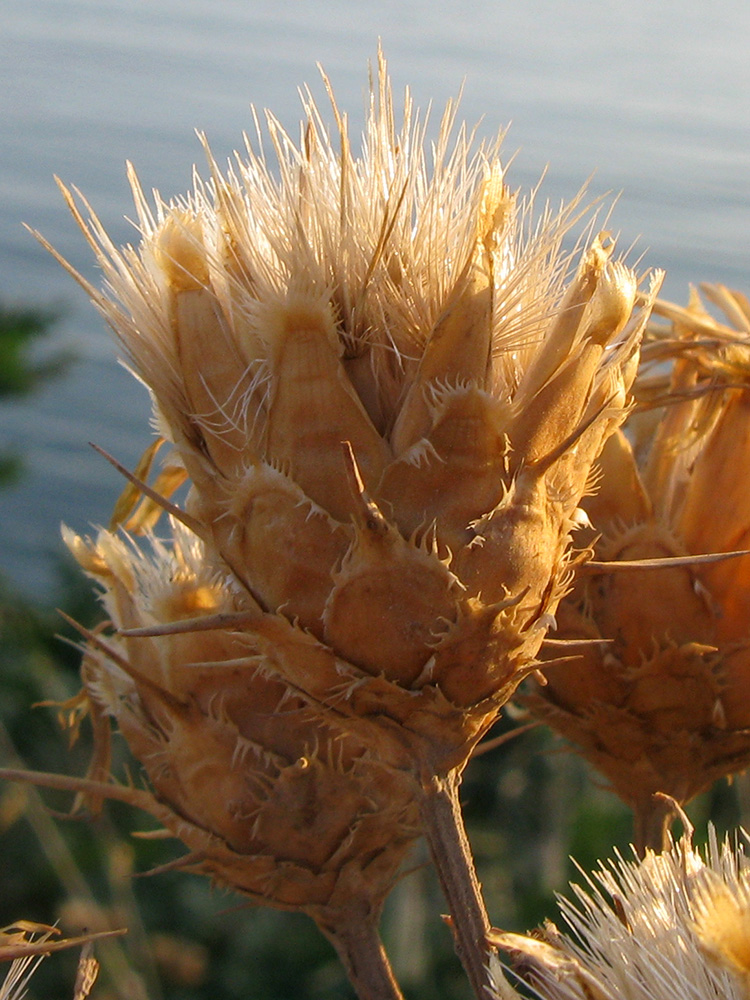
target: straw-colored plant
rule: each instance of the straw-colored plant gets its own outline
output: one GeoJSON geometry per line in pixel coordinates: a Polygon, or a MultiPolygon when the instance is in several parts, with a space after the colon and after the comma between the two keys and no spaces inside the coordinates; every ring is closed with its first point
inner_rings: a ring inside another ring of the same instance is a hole
{"type": "Polygon", "coordinates": [[[110,713],[149,775],[153,793],[104,783],[109,761],[100,749],[91,783],[68,782],[92,794],[122,797],[152,811],[191,847],[191,861],[242,891],[260,894],[248,856],[266,836],[268,901],[309,905],[299,886],[279,900],[273,893],[298,859],[282,824],[262,822],[266,802],[278,800],[296,817],[302,794],[317,847],[350,815],[372,830],[340,850],[362,898],[369,899],[368,862],[380,852],[376,899],[391,878],[399,847],[413,835],[415,802],[450,906],[456,944],[478,997],[490,988],[488,924],[461,821],[457,790],[468,758],[521,680],[537,668],[539,651],[571,576],[570,537],[595,459],[626,411],[641,335],[661,276],[642,290],[605,233],[566,253],[561,241],[582,215],[578,201],[534,218],[533,197],[521,202],[506,185],[496,143],[478,147],[448,106],[429,153],[422,123],[407,96],[399,125],[382,59],[371,97],[361,156],[353,156],[345,117],[332,101],[337,133],[331,138],[309,94],[299,145],[267,116],[274,163],[250,143],[224,172],[208,153],[210,176],[183,199],[149,206],[131,170],[141,240],[137,247],[115,248],[85,200],[65,190],[66,198],[105,275],[103,292],[76,275],[115,331],[131,366],[152,392],[156,427],[173,448],[169,466],[151,487],[131,477],[147,507],[117,512],[136,531],[161,507],[174,515],[173,538],[149,562],[136,545],[103,531],[97,540],[68,539],[80,563],[102,584],[114,634],[88,635],[83,679],[96,726],[110,713]],[[165,496],[186,475],[191,487],[182,509],[165,496]],[[263,735],[248,720],[261,714],[263,735]]]}
{"type": "Polygon", "coordinates": [[[93,941],[122,934],[123,930],[88,933],[74,937],[62,937],[58,928],[20,919],[13,924],[0,929],[0,963],[10,962],[10,966],[0,985],[0,1000],[20,1000],[27,995],[29,982],[43,959],[55,952],[73,948],[81,948],[73,994],[73,1000],[86,1000],[97,978],[99,966],[93,954],[93,941]]]}
{"type": "Polygon", "coordinates": [[[627,426],[609,439],[602,454],[597,491],[584,503],[594,529],[594,557],[611,565],[592,564],[558,615],[561,636],[609,640],[581,648],[579,658],[549,670],[548,685],[530,700],[534,708],[552,727],[575,743],[635,812],[637,846],[662,847],[672,810],[659,791],[684,804],[722,776],[746,768],[750,760],[750,557],[703,561],[695,556],[750,550],[750,305],[745,297],[720,286],[704,286],[704,294],[727,315],[728,325],[709,315],[695,292],[687,309],[659,301],[654,309],[670,319],[670,326],[652,326],[636,391],[640,404],[627,426]],[[639,568],[640,560],[664,560],[657,569],[639,568]]]}

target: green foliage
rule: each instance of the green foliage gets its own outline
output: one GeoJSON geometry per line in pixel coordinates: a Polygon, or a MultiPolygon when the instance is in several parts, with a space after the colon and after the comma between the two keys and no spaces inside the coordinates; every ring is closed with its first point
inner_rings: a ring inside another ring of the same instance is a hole
{"type": "Polygon", "coordinates": [[[36,389],[46,380],[60,373],[69,360],[69,356],[59,353],[42,361],[33,361],[29,355],[34,342],[49,333],[52,325],[57,318],[54,313],[34,309],[12,308],[0,305],[0,396],[18,396],[27,394],[36,389]]]}
{"type": "MultiPolygon", "coordinates": [[[[48,379],[61,373],[71,356],[59,352],[41,361],[31,359],[31,354],[35,342],[49,334],[56,317],[52,312],[27,308],[11,308],[0,304],[0,399],[23,396],[36,389],[48,379]]],[[[23,464],[21,458],[12,452],[0,453],[0,486],[9,486],[21,476],[23,464]]]]}

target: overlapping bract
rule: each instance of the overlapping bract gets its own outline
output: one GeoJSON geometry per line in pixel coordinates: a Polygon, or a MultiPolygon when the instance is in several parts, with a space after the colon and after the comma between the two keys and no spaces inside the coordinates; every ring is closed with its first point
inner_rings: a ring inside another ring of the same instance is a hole
{"type": "MultiPolygon", "coordinates": [[[[578,660],[550,670],[548,687],[532,700],[536,710],[557,730],[573,740],[611,782],[618,794],[637,809],[647,813],[653,793],[661,791],[684,803],[709,786],[718,777],[745,768],[750,760],[750,716],[747,696],[750,665],[750,559],[741,557],[710,563],[587,575],[558,616],[562,635],[611,640],[584,648],[578,660]]],[[[604,447],[598,490],[585,504],[598,537],[594,554],[604,560],[661,559],[750,549],[750,509],[747,471],[750,461],[750,308],[743,295],[709,285],[704,293],[725,311],[730,326],[710,316],[695,293],[687,310],[664,302],[655,307],[673,321],[668,328],[656,329],[645,356],[660,366],[651,376],[646,368],[638,383],[638,397],[651,408],[634,414],[630,438],[617,431],[604,447]],[[671,376],[663,375],[665,359],[672,361],[671,376]]]]}

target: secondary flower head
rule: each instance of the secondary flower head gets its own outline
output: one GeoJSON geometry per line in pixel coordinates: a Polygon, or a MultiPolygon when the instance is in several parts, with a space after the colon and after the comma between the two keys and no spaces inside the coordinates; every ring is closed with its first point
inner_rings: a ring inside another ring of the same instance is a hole
{"type": "Polygon", "coordinates": [[[559,613],[561,636],[610,640],[583,648],[579,659],[550,670],[548,686],[531,700],[536,711],[561,733],[573,740],[644,822],[643,843],[659,844],[664,814],[652,794],[663,791],[681,803],[688,801],[719,777],[746,767],[750,758],[750,558],[690,563],[690,556],[750,549],[750,513],[747,472],[750,455],[750,346],[750,307],[742,295],[709,285],[705,293],[724,310],[733,327],[711,317],[695,293],[688,309],[661,302],[655,307],[673,321],[669,327],[656,329],[644,355],[659,366],[652,375],[645,369],[637,384],[637,395],[650,408],[633,414],[630,439],[619,431],[604,445],[597,490],[584,504],[596,534],[594,557],[611,564],[584,576],[559,613]],[[685,558],[685,563],[660,569],[618,569],[617,562],[685,558]],[[664,376],[664,359],[673,359],[671,374],[664,376]]]}
{"type": "Polygon", "coordinates": [[[543,1000],[671,1000],[676,996],[700,1000],[746,1000],[750,995],[750,898],[748,894],[748,860],[742,847],[727,840],[720,846],[713,831],[705,854],[693,848],[687,836],[661,856],[649,852],[642,861],[617,859],[601,867],[582,885],[573,885],[576,902],[561,898],[559,902],[567,930],[563,933],[549,921],[533,938],[493,931],[495,942],[512,955],[523,978],[534,986],[534,996],[543,1000]]]}
{"type": "MultiPolygon", "coordinates": [[[[322,923],[353,901],[378,913],[411,841],[419,834],[418,812],[405,778],[370,761],[363,747],[339,728],[327,723],[300,697],[264,669],[263,651],[248,637],[226,629],[142,637],[101,633],[90,636],[83,667],[89,709],[96,718],[112,717],[145,770],[154,794],[133,790],[133,803],[151,812],[191,849],[182,864],[271,905],[306,910],[322,923]]],[[[230,614],[242,606],[242,594],[223,581],[206,562],[202,544],[177,524],[169,545],[151,538],[151,554],[145,554],[106,530],[92,543],[66,532],[67,539],[83,568],[102,585],[109,622],[121,632],[203,615],[230,614]]],[[[101,771],[109,756],[109,726],[96,724],[94,769],[101,771]]]]}

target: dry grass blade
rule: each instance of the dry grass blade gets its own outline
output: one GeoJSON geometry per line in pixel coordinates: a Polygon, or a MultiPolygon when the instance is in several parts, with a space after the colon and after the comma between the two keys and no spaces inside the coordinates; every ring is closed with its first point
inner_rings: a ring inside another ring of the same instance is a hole
{"type": "Polygon", "coordinates": [[[57,938],[61,931],[57,929],[27,922],[20,922],[0,930],[0,962],[11,961],[29,956],[44,955],[81,946],[100,939],[117,937],[127,933],[125,928],[107,931],[88,933],[66,938],[57,938]],[[30,935],[42,935],[43,939],[30,937],[30,935]]]}
{"type": "Polygon", "coordinates": [[[29,982],[42,959],[55,952],[77,947],[82,947],[75,988],[74,1000],[84,1000],[89,994],[98,973],[98,964],[93,955],[93,942],[126,934],[126,929],[84,934],[61,939],[59,928],[33,922],[21,920],[0,930],[0,962],[12,962],[11,966],[0,988],[0,1000],[20,1000],[26,993],[29,982]]]}

